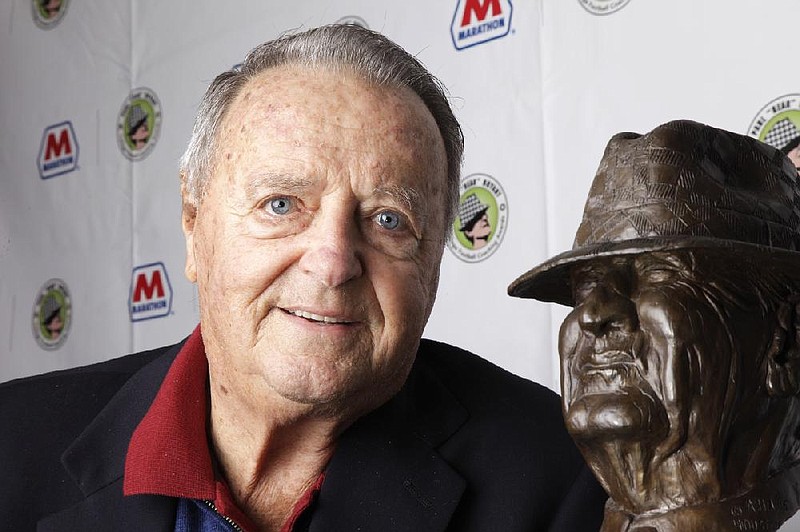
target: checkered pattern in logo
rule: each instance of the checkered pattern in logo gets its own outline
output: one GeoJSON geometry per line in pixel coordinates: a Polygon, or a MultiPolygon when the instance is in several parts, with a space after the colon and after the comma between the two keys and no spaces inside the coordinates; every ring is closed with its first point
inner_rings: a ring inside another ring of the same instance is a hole
{"type": "Polygon", "coordinates": [[[138,127],[142,125],[147,118],[147,113],[140,104],[136,104],[131,107],[128,117],[127,124],[129,134],[132,134],[138,127]]]}
{"type": "Polygon", "coordinates": [[[468,196],[459,206],[459,212],[460,230],[464,230],[475,217],[482,214],[490,207],[483,203],[478,199],[477,195],[473,193],[468,196]]]}
{"type": "Polygon", "coordinates": [[[766,135],[764,141],[768,144],[778,149],[783,147],[800,134],[800,130],[796,127],[792,121],[787,118],[785,118],[778,121],[766,135]]]}

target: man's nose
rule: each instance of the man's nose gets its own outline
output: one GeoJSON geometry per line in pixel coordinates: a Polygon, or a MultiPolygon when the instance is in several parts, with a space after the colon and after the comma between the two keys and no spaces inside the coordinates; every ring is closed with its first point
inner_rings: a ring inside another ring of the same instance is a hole
{"type": "Polygon", "coordinates": [[[360,233],[355,219],[345,214],[321,216],[307,232],[306,248],[299,262],[300,267],[307,273],[315,277],[324,285],[328,287],[336,287],[362,275],[363,271],[362,257],[359,244],[360,240],[360,233]]]}
{"type": "Polygon", "coordinates": [[[632,331],[636,325],[636,310],[634,302],[629,298],[610,287],[602,286],[596,286],[580,304],[578,311],[578,321],[582,330],[596,336],[602,336],[613,331],[632,331]]]}

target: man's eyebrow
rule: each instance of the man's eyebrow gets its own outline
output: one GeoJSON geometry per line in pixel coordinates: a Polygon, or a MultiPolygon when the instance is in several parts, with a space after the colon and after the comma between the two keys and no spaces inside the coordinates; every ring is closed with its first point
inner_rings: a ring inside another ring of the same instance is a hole
{"type": "Polygon", "coordinates": [[[415,188],[401,185],[380,185],[374,188],[374,193],[378,195],[384,195],[389,196],[399,201],[410,211],[415,211],[419,210],[421,195],[419,191],[415,188]]]}
{"type": "Polygon", "coordinates": [[[250,176],[250,179],[246,187],[246,193],[248,197],[258,196],[261,190],[265,188],[270,189],[278,189],[282,192],[289,193],[293,193],[307,189],[312,186],[312,181],[308,179],[289,174],[270,172],[264,172],[262,173],[256,173],[250,176]]]}

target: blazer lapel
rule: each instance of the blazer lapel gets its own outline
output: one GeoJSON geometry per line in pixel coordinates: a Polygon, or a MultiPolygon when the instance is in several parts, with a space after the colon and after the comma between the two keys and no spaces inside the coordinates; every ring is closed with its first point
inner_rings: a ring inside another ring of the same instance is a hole
{"type": "Polygon", "coordinates": [[[149,408],[169,368],[182,344],[170,348],[161,356],[145,366],[133,375],[92,422],[62,455],[62,463],[86,498],[77,504],[41,520],[38,526],[40,532],[63,530],[120,531],[174,531],[175,503],[171,498],[156,496],[140,496],[124,497],[122,490],[125,458],[131,435],[149,408]]]}
{"type": "Polygon", "coordinates": [[[313,532],[363,530],[384,530],[418,532],[440,532],[446,530],[465,488],[466,482],[436,451],[436,447],[452,435],[466,420],[467,413],[433,375],[429,375],[418,363],[401,392],[379,409],[359,420],[340,437],[334,455],[325,472],[325,478],[309,530],[313,532]]]}

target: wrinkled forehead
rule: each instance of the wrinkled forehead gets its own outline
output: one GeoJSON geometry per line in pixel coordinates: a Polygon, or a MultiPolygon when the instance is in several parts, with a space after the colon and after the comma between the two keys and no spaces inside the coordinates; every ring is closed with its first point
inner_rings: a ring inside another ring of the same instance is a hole
{"type": "Polygon", "coordinates": [[[234,100],[222,124],[228,133],[249,122],[271,124],[278,128],[288,128],[300,126],[350,130],[355,134],[363,131],[380,132],[431,148],[443,146],[435,120],[418,95],[408,88],[380,85],[369,81],[349,68],[316,67],[312,68],[299,65],[283,65],[265,70],[247,81],[234,100]]]}
{"type": "Polygon", "coordinates": [[[217,150],[214,156],[217,163],[248,153],[268,158],[275,155],[296,154],[301,157],[312,148],[321,164],[320,155],[327,155],[333,160],[357,160],[359,165],[377,174],[384,172],[419,174],[423,193],[437,193],[446,186],[447,164],[443,141],[433,117],[420,98],[411,89],[376,85],[347,70],[320,69],[289,65],[269,69],[249,80],[242,88],[223,118],[217,140],[217,150]]]}
{"type": "Polygon", "coordinates": [[[603,286],[634,298],[644,290],[655,289],[695,308],[709,309],[709,303],[715,315],[737,308],[748,309],[758,315],[781,300],[781,295],[787,288],[787,280],[764,264],[766,257],[743,256],[738,254],[711,253],[703,249],[683,249],[667,251],[658,251],[586,261],[573,267],[570,277],[574,300],[579,305],[592,287],[603,286]]]}
{"type": "Polygon", "coordinates": [[[358,196],[363,198],[383,194],[399,197],[404,204],[415,203],[414,208],[434,220],[446,200],[447,164],[443,142],[432,116],[419,97],[411,90],[380,86],[366,81],[352,73],[292,66],[273,68],[248,81],[239,93],[223,119],[213,156],[211,189],[226,190],[225,194],[238,197],[250,190],[258,183],[269,185],[275,176],[307,183],[317,191],[349,181],[358,196]]]}

